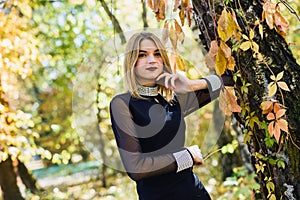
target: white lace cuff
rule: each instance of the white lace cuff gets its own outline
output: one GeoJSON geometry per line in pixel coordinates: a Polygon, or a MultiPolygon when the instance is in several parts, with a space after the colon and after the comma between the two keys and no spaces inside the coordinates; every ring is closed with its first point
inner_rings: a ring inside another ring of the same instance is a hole
{"type": "Polygon", "coordinates": [[[215,92],[215,91],[220,89],[222,85],[222,81],[221,81],[220,77],[219,77],[216,75],[210,75],[203,78],[209,82],[209,88],[211,92],[215,92]]]}
{"type": "Polygon", "coordinates": [[[190,153],[186,149],[178,152],[173,153],[173,155],[175,158],[177,165],[177,171],[175,172],[179,172],[185,169],[189,168],[193,166],[193,160],[190,153]]]}

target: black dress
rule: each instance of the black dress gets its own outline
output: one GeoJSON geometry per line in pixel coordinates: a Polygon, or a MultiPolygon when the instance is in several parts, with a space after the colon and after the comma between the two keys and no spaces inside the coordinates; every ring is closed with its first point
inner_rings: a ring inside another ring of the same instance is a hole
{"type": "Polygon", "coordinates": [[[211,90],[211,83],[207,81],[210,89],[201,90],[184,94],[174,96],[173,100],[169,103],[160,95],[149,97],[144,96],[146,99],[138,99],[133,97],[128,93],[118,95],[113,98],[110,105],[110,111],[113,130],[123,164],[129,176],[136,181],[138,194],[140,200],[187,200],[198,199],[205,200],[211,198],[200,181],[190,168],[184,170],[176,173],[177,165],[173,153],[184,149],[185,135],[185,126],[184,117],[208,103],[219,95],[220,87],[211,90]]]}

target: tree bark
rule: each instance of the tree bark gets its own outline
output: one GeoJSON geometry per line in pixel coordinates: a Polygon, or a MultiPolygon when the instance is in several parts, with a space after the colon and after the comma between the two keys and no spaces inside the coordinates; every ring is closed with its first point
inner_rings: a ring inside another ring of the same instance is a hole
{"type": "Polygon", "coordinates": [[[10,157],[4,161],[0,162],[0,183],[3,195],[3,199],[6,200],[24,200],[17,185],[16,176],[12,162],[11,158],[10,157]]]}
{"type": "Polygon", "coordinates": [[[147,20],[147,12],[146,1],[142,0],[141,0],[142,6],[142,15],[143,27],[145,28],[149,27],[147,20]]]}
{"type": "MultiPolygon", "coordinates": [[[[287,92],[283,91],[284,103],[287,108],[286,114],[289,127],[289,135],[281,131],[281,140],[284,145],[274,145],[270,148],[265,145],[266,131],[255,124],[249,145],[248,146],[249,150],[252,155],[252,163],[254,167],[259,161],[266,163],[265,171],[257,173],[259,182],[261,187],[261,195],[263,199],[268,199],[267,181],[264,179],[269,177],[276,187],[274,193],[277,199],[300,199],[300,153],[299,149],[300,143],[300,137],[299,133],[300,127],[300,117],[299,113],[300,107],[300,68],[292,54],[284,38],[274,30],[270,30],[266,23],[263,23],[264,31],[264,38],[261,38],[257,30],[254,39],[259,46],[259,50],[275,75],[283,71],[285,76],[280,80],[286,82],[291,91],[287,92]],[[285,163],[285,168],[280,168],[275,164],[271,165],[270,163],[258,159],[253,156],[255,153],[259,153],[266,157],[274,159],[283,159],[285,163]]],[[[267,86],[272,80],[270,79],[271,73],[265,64],[258,63],[251,51],[243,51],[239,50],[234,53],[236,64],[241,73],[241,78],[246,82],[251,84],[248,94],[238,96],[239,103],[248,103],[250,110],[254,111],[260,122],[267,121],[265,116],[261,112],[260,105],[266,96],[267,86]]],[[[195,20],[201,33],[199,37],[205,49],[208,51],[210,46],[211,41],[216,39],[216,19],[221,13],[224,7],[223,1],[215,1],[193,0],[195,15],[195,20]]],[[[262,13],[262,2],[257,0],[234,0],[228,7],[242,11],[243,18],[237,15],[237,19],[244,35],[248,35],[247,26],[254,27],[256,19],[261,19],[262,13]]],[[[240,113],[236,113],[235,116],[243,128],[247,128],[245,116],[240,113]]],[[[235,86],[236,93],[241,94],[241,86],[235,86]]],[[[276,99],[282,104],[281,95],[276,95],[276,99]]],[[[227,43],[231,48],[232,46],[229,41],[227,43]]]]}

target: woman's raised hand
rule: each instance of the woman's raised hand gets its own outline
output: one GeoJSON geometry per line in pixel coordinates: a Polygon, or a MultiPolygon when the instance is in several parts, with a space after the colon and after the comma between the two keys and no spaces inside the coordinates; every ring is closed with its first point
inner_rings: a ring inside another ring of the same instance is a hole
{"type": "Polygon", "coordinates": [[[189,92],[193,90],[191,86],[191,80],[184,76],[178,73],[174,74],[167,73],[163,73],[156,78],[157,83],[164,85],[167,89],[171,89],[173,91],[177,93],[184,93],[189,92]]]}

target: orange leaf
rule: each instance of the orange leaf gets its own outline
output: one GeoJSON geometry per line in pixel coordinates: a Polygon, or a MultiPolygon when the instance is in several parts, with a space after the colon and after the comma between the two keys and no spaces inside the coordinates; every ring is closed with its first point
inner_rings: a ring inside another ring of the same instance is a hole
{"type": "Polygon", "coordinates": [[[177,12],[176,11],[181,3],[181,0],[175,0],[174,9],[173,7],[173,12],[177,12]]]}
{"type": "Polygon", "coordinates": [[[275,123],[273,131],[274,136],[277,141],[277,143],[279,143],[280,135],[281,134],[280,127],[278,124],[279,123],[275,123]]]}
{"type": "Polygon", "coordinates": [[[235,60],[233,56],[232,56],[228,58],[227,63],[227,67],[228,69],[233,71],[235,66],[236,65],[235,60]]]}
{"type": "Polygon", "coordinates": [[[224,93],[223,91],[221,91],[220,96],[220,104],[219,102],[220,107],[226,115],[231,115],[233,111],[234,112],[241,112],[241,108],[237,103],[237,97],[235,95],[234,88],[232,87],[227,87],[224,89],[224,93]]]}
{"type": "Polygon", "coordinates": [[[282,81],[278,82],[277,81],[278,86],[282,89],[286,91],[290,91],[286,83],[282,81]]]}
{"type": "Polygon", "coordinates": [[[181,27],[177,21],[176,19],[174,22],[175,26],[175,30],[178,38],[178,41],[183,42],[184,38],[184,32],[183,32],[181,27]]]}
{"type": "Polygon", "coordinates": [[[157,11],[158,13],[159,5],[160,0],[152,0],[153,4],[152,2],[153,7],[153,11],[156,13],[157,11]]]}
{"type": "Polygon", "coordinates": [[[279,109],[280,111],[281,107],[279,103],[274,103],[274,109],[273,107],[274,113],[277,113],[279,109]]]}
{"type": "Polygon", "coordinates": [[[164,24],[164,27],[162,33],[162,43],[165,44],[166,44],[167,41],[169,36],[169,22],[167,19],[164,24]]]}
{"type": "Polygon", "coordinates": [[[288,133],[288,122],[284,119],[279,119],[281,120],[277,120],[277,125],[278,123],[279,128],[287,133],[288,133]]]}
{"type": "Polygon", "coordinates": [[[277,6],[276,9],[276,11],[273,16],[274,17],[274,21],[276,28],[277,31],[280,35],[285,36],[287,35],[287,31],[289,26],[289,22],[286,19],[280,12],[279,8],[281,7],[277,6]]]}
{"type": "Polygon", "coordinates": [[[215,58],[213,58],[209,55],[211,54],[206,54],[205,58],[205,62],[207,67],[212,70],[215,70],[215,58]]]}
{"type": "Polygon", "coordinates": [[[166,8],[165,1],[163,0],[154,0],[154,11],[156,15],[155,18],[156,16],[157,21],[159,21],[165,19],[165,14],[166,8]]]}
{"type": "Polygon", "coordinates": [[[170,38],[172,45],[174,49],[177,49],[177,44],[178,38],[175,30],[173,25],[171,25],[170,30],[170,38]]]}
{"type": "Polygon", "coordinates": [[[213,40],[212,42],[211,40],[210,47],[208,54],[210,54],[211,57],[215,57],[216,56],[218,52],[218,47],[219,49],[218,44],[216,40],[213,40]]]}
{"type": "Polygon", "coordinates": [[[271,112],[267,115],[267,119],[270,120],[274,120],[275,119],[275,115],[271,112]]]}
{"type": "Polygon", "coordinates": [[[184,26],[184,21],[185,15],[184,10],[182,7],[179,13],[179,15],[182,26],[184,26]]]}
{"type": "Polygon", "coordinates": [[[276,115],[276,119],[278,119],[284,115],[286,111],[285,109],[281,109],[279,110],[275,113],[276,115]]]}
{"type": "Polygon", "coordinates": [[[193,10],[191,6],[191,8],[187,7],[189,8],[186,8],[187,17],[188,21],[188,25],[190,28],[192,21],[193,15],[192,14],[192,10],[193,10]]]}
{"type": "Polygon", "coordinates": [[[236,28],[240,31],[241,31],[241,29],[239,25],[237,20],[236,15],[233,9],[232,8],[232,12],[231,15],[232,13],[232,18],[235,24],[236,28]]]}
{"type": "Polygon", "coordinates": [[[272,3],[274,2],[268,1],[267,2],[263,4],[263,19],[265,19],[267,24],[271,30],[274,26],[272,25],[274,24],[273,15],[276,11],[276,4],[272,3]]]}
{"type": "Polygon", "coordinates": [[[273,102],[271,101],[264,101],[263,103],[262,101],[260,108],[261,106],[262,112],[262,114],[267,114],[271,112],[273,107],[273,102]]]}
{"type": "Polygon", "coordinates": [[[224,54],[226,58],[229,58],[231,55],[231,48],[223,41],[220,42],[220,47],[224,54]]]}
{"type": "Polygon", "coordinates": [[[270,122],[268,126],[268,130],[270,134],[270,136],[273,136],[274,132],[274,121],[273,121],[271,122],[270,122]]]}
{"type": "Polygon", "coordinates": [[[153,0],[148,0],[147,3],[151,10],[152,8],[153,12],[154,10],[153,0]]]}
{"type": "Polygon", "coordinates": [[[216,56],[216,72],[219,76],[220,75],[224,74],[226,68],[227,62],[227,61],[223,52],[219,47],[218,54],[216,56]]]}

